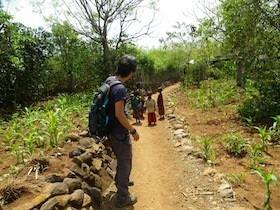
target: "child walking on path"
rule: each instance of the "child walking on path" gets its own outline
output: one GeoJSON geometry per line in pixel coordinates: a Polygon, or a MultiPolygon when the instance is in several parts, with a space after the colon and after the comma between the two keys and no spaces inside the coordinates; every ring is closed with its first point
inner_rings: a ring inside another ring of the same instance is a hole
{"type": "Polygon", "coordinates": [[[162,91],[162,87],[159,87],[158,90],[159,94],[157,99],[158,113],[160,117],[159,120],[164,120],[165,111],[164,106],[162,91]]]}
{"type": "Polygon", "coordinates": [[[149,91],[147,94],[148,98],[145,102],[144,106],[146,109],[148,113],[148,123],[149,127],[153,122],[155,126],[156,124],[156,113],[155,115],[156,107],[156,103],[154,99],[152,97],[152,93],[149,91]]]}

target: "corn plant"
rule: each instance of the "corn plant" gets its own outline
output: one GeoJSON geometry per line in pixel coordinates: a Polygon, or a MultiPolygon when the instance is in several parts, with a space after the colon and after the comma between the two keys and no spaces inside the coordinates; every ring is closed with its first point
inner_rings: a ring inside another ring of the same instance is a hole
{"type": "Polygon", "coordinates": [[[247,117],[249,118],[244,117],[243,119],[246,121],[248,126],[250,130],[250,132],[252,132],[254,127],[253,124],[253,118],[251,117],[247,117]]]}
{"type": "Polygon", "coordinates": [[[5,135],[4,133],[5,139],[5,143],[7,148],[11,147],[13,145],[14,141],[13,142],[13,137],[10,133],[6,133],[5,135]]]}
{"type": "Polygon", "coordinates": [[[47,114],[47,119],[43,120],[43,126],[44,126],[46,130],[46,134],[49,135],[49,140],[51,149],[52,148],[58,146],[58,144],[59,136],[61,135],[60,126],[59,128],[61,121],[61,117],[63,117],[63,115],[61,115],[61,110],[57,108],[55,112],[51,111],[48,111],[47,114]]]}
{"type": "Polygon", "coordinates": [[[201,141],[201,147],[200,147],[203,153],[203,160],[207,162],[208,160],[213,161],[214,159],[214,151],[212,147],[213,139],[214,138],[203,138],[201,141]]]}
{"type": "Polygon", "coordinates": [[[18,143],[11,146],[11,154],[13,154],[16,158],[16,160],[18,164],[21,163],[25,164],[25,159],[24,148],[18,143]]]}
{"type": "Polygon", "coordinates": [[[266,199],[263,205],[263,209],[271,209],[270,200],[272,192],[270,188],[270,184],[272,183],[278,186],[278,182],[277,177],[273,174],[274,170],[273,169],[271,170],[267,173],[256,167],[255,167],[253,172],[259,175],[259,176],[264,184],[265,187],[267,192],[266,199]]]}
{"type": "Polygon", "coordinates": [[[26,137],[22,135],[22,136],[24,143],[24,147],[28,148],[27,149],[27,153],[28,151],[29,155],[32,155],[35,151],[35,141],[36,141],[34,137],[34,133],[30,132],[32,133],[29,133],[27,137],[26,137]]]}
{"type": "Polygon", "coordinates": [[[262,145],[261,144],[261,149],[262,151],[266,151],[267,153],[268,149],[268,145],[267,143],[271,138],[271,133],[269,130],[268,131],[266,126],[262,126],[260,127],[255,127],[259,132],[259,134],[258,134],[260,138],[262,145]]]}
{"type": "Polygon", "coordinates": [[[249,150],[250,162],[250,167],[253,168],[258,166],[259,164],[264,162],[264,159],[261,154],[260,151],[261,146],[258,144],[251,144],[253,145],[248,145],[249,150]]]}
{"type": "Polygon", "coordinates": [[[238,174],[240,175],[232,173],[228,175],[227,178],[229,181],[234,183],[238,186],[242,187],[244,180],[244,174],[242,173],[238,174]]]}

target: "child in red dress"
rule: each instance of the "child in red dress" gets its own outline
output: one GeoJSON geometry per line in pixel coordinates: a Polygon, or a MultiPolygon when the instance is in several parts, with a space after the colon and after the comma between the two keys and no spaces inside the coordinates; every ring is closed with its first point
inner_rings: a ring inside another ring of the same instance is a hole
{"type": "Polygon", "coordinates": [[[145,105],[144,106],[148,113],[148,123],[149,127],[153,122],[155,126],[156,124],[156,113],[155,115],[156,107],[156,103],[154,99],[152,98],[152,94],[153,93],[149,92],[146,94],[148,95],[148,99],[145,101],[145,105]]]}

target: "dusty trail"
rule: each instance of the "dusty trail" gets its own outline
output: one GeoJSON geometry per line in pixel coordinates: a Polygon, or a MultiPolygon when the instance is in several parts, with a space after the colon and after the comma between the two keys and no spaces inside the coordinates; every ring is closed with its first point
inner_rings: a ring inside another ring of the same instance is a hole
{"type": "MultiPolygon", "coordinates": [[[[135,186],[131,187],[130,191],[138,196],[138,202],[132,207],[127,207],[127,209],[156,210],[166,209],[171,210],[179,209],[183,198],[179,191],[179,179],[181,176],[182,170],[180,166],[178,165],[175,152],[168,139],[169,135],[167,127],[169,122],[165,121],[157,121],[157,125],[149,128],[146,117],[145,120],[142,120],[142,125],[134,125],[140,134],[140,140],[137,142],[133,142],[133,166],[131,178],[135,182],[135,186]]],[[[180,85],[176,84],[163,90],[163,95],[165,100],[168,95],[177,89],[180,85]]],[[[157,94],[153,95],[153,97],[156,101],[157,97],[157,94]]]]}

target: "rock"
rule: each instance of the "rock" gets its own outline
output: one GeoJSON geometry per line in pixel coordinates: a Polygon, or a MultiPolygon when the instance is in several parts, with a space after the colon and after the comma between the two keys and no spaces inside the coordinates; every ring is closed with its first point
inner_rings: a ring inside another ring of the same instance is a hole
{"type": "Polygon", "coordinates": [[[234,196],[234,191],[231,189],[225,189],[221,191],[220,192],[220,196],[224,198],[233,198],[234,196]]]}
{"type": "Polygon", "coordinates": [[[174,136],[184,133],[184,129],[180,129],[176,130],[173,134],[174,134],[174,136]]]}
{"type": "Polygon", "coordinates": [[[82,175],[84,174],[82,168],[76,164],[73,164],[71,168],[71,172],[72,171],[76,174],[80,176],[84,176],[82,175]]]}
{"type": "Polygon", "coordinates": [[[176,148],[181,146],[181,144],[182,143],[178,142],[176,143],[175,143],[174,147],[176,148]]]}
{"type": "Polygon", "coordinates": [[[108,167],[107,166],[106,171],[110,176],[112,178],[114,178],[116,173],[116,172],[111,169],[108,167]]]}
{"type": "Polygon", "coordinates": [[[193,146],[193,142],[188,138],[190,137],[185,137],[181,139],[181,143],[185,145],[192,146],[193,146]]]}
{"type": "Polygon", "coordinates": [[[41,207],[40,210],[55,210],[56,205],[57,207],[58,201],[56,198],[57,197],[52,197],[54,198],[51,198],[44,203],[41,207]]]}
{"type": "Polygon", "coordinates": [[[83,172],[83,177],[86,178],[90,176],[90,168],[86,163],[82,163],[81,167],[83,172]]]}
{"type": "Polygon", "coordinates": [[[173,128],[174,130],[183,129],[184,125],[183,127],[183,124],[177,123],[173,125],[173,128]]]}
{"type": "Polygon", "coordinates": [[[42,194],[38,196],[31,201],[33,207],[36,207],[42,204],[43,203],[52,196],[49,192],[48,194],[42,194]]]}
{"type": "Polygon", "coordinates": [[[87,137],[79,139],[79,145],[82,146],[82,147],[88,149],[86,148],[91,148],[94,142],[92,138],[87,137]]]}
{"type": "Polygon", "coordinates": [[[72,158],[76,156],[78,156],[82,154],[82,152],[79,148],[75,148],[69,152],[69,157],[72,158]]]}
{"type": "Polygon", "coordinates": [[[99,158],[94,158],[92,161],[92,165],[94,169],[94,170],[99,171],[101,169],[103,161],[102,163],[102,160],[99,158]]]}
{"type": "Polygon", "coordinates": [[[187,155],[191,154],[196,151],[194,147],[192,146],[186,145],[184,145],[179,148],[181,149],[178,149],[178,152],[185,152],[183,153],[187,155]]]}
{"type": "Polygon", "coordinates": [[[77,208],[81,208],[83,203],[84,197],[84,191],[81,189],[77,189],[79,190],[75,190],[71,195],[71,197],[70,201],[73,206],[77,208]]]}
{"type": "Polygon", "coordinates": [[[172,119],[176,118],[176,115],[174,114],[170,114],[169,116],[168,114],[168,119],[172,119]]]}
{"type": "Polygon", "coordinates": [[[104,154],[103,156],[104,162],[109,163],[110,163],[114,160],[108,155],[104,154]]]}
{"type": "Polygon", "coordinates": [[[88,206],[92,203],[92,199],[91,198],[88,194],[84,193],[84,197],[82,207],[84,207],[88,206]]]}
{"type": "Polygon", "coordinates": [[[96,187],[91,187],[85,182],[82,183],[82,188],[85,192],[86,193],[95,201],[100,205],[103,203],[103,198],[101,193],[101,189],[99,189],[96,187]]]}
{"type": "Polygon", "coordinates": [[[72,162],[76,163],[80,168],[83,162],[82,158],[79,156],[77,156],[73,158],[72,161],[72,162]]]}
{"type": "Polygon", "coordinates": [[[90,137],[89,134],[89,132],[87,131],[83,131],[78,134],[78,135],[82,137],[90,137]]]}
{"type": "Polygon", "coordinates": [[[48,183],[62,182],[63,180],[63,179],[62,175],[52,174],[50,174],[45,177],[45,181],[50,182],[48,183]]]}
{"type": "Polygon", "coordinates": [[[52,183],[47,185],[44,191],[44,193],[49,194],[51,194],[53,196],[57,195],[68,194],[69,192],[69,190],[66,184],[62,182],[63,183],[58,182],[60,183],[52,183]]]}
{"type": "Polygon", "coordinates": [[[59,195],[54,197],[56,198],[58,202],[57,206],[61,208],[59,209],[66,207],[66,206],[68,203],[71,197],[69,194],[65,194],[67,195],[59,195]]]}
{"type": "Polygon", "coordinates": [[[82,154],[81,153],[80,157],[82,161],[83,162],[89,165],[91,164],[93,158],[91,153],[87,152],[86,152],[82,154]]]}
{"type": "Polygon", "coordinates": [[[63,181],[67,186],[69,190],[69,194],[70,193],[74,192],[74,190],[81,188],[82,183],[80,182],[82,181],[76,178],[65,178],[63,181]]]}
{"type": "Polygon", "coordinates": [[[80,138],[81,137],[77,134],[75,133],[71,133],[67,135],[66,138],[66,139],[74,142],[79,140],[80,138]]]}
{"type": "Polygon", "coordinates": [[[220,192],[226,189],[231,189],[231,187],[228,183],[224,183],[218,188],[218,192],[220,192]]]}
{"type": "Polygon", "coordinates": [[[106,200],[110,200],[115,194],[117,191],[117,189],[114,181],[112,182],[111,183],[108,188],[104,191],[103,196],[106,200]]]}

